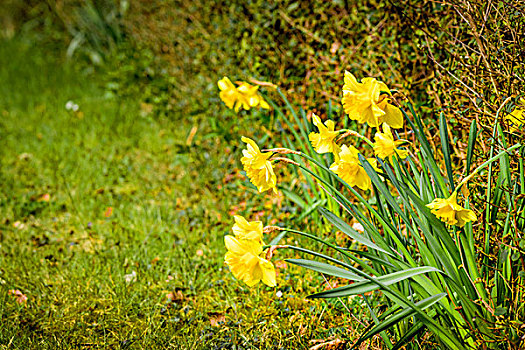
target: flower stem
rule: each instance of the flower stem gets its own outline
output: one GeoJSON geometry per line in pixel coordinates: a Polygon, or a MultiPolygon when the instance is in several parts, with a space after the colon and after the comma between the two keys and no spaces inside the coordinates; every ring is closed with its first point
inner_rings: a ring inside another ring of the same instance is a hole
{"type": "Polygon", "coordinates": [[[454,192],[458,192],[462,186],[481,170],[488,165],[504,156],[504,155],[517,148],[521,147],[521,144],[518,143],[513,146],[507,149],[502,151],[498,154],[497,155],[492,157],[483,163],[479,166],[470,174],[461,181],[457,186],[454,191],[454,192]]]}
{"type": "Polygon", "coordinates": [[[365,141],[369,146],[373,147],[373,144],[370,139],[360,134],[355,131],[348,129],[342,129],[337,131],[340,133],[342,133],[342,134],[338,139],[338,141],[346,137],[347,136],[354,136],[359,138],[365,141]]]}

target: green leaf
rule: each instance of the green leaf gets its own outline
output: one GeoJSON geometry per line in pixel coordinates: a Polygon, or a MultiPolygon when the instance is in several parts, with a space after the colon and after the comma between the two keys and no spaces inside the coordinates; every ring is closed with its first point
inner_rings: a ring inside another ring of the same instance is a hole
{"type": "Polygon", "coordinates": [[[358,281],[364,281],[363,278],[345,269],[325,263],[311,260],[301,259],[287,259],[284,261],[303,267],[325,274],[346,279],[358,281]]]}
{"type": "Polygon", "coordinates": [[[477,125],[475,120],[473,120],[471,124],[469,135],[467,151],[466,162],[466,175],[470,174],[470,170],[473,152],[474,150],[477,134],[477,125]]]}
{"type": "Polygon", "coordinates": [[[377,245],[366,237],[355,230],[351,227],[345,222],[333,213],[322,207],[320,207],[319,210],[326,219],[331,223],[338,229],[343,232],[350,237],[360,243],[368,247],[382,252],[387,254],[391,254],[377,245]]]}
{"type": "Polygon", "coordinates": [[[307,206],[307,203],[297,194],[283,187],[280,187],[280,189],[287,198],[303,209],[307,206]]]}
{"type": "Polygon", "coordinates": [[[442,149],[449,182],[451,188],[454,188],[454,182],[451,162],[450,153],[448,134],[447,130],[447,126],[444,114],[442,112],[440,115],[439,122],[440,136],[442,149]]]}
{"type": "Polygon", "coordinates": [[[308,298],[328,298],[343,297],[352,295],[363,294],[379,288],[378,284],[373,281],[377,281],[387,286],[394,284],[417,275],[430,272],[441,272],[439,269],[428,266],[424,266],[395,272],[387,275],[376,278],[372,281],[364,281],[318,293],[308,296],[308,298]]]}
{"type": "Polygon", "coordinates": [[[302,208],[306,210],[296,219],[296,221],[300,221],[310,214],[320,206],[324,205],[328,202],[327,201],[326,199],[319,199],[319,200],[315,202],[307,208],[302,208]]]}
{"type": "MultiPolygon", "coordinates": [[[[397,323],[403,320],[416,314],[412,309],[406,308],[396,314],[389,317],[384,321],[374,327],[361,338],[358,343],[370,338],[384,330],[388,329],[397,323]]],[[[416,303],[416,306],[423,310],[433,305],[447,295],[446,293],[441,293],[429,297],[416,303]]]]}
{"type": "Polygon", "coordinates": [[[384,266],[393,267],[394,267],[394,265],[388,261],[383,259],[382,259],[375,254],[374,253],[366,252],[358,250],[351,250],[356,254],[361,255],[361,256],[366,258],[370,260],[378,263],[384,266]]]}
{"type": "Polygon", "coordinates": [[[287,233],[287,231],[283,231],[274,238],[268,245],[274,246],[272,245],[277,245],[280,241],[287,233]]]}

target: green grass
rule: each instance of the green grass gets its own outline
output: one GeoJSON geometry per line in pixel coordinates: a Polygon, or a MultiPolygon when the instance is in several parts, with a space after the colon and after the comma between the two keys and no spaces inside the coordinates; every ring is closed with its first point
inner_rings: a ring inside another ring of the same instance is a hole
{"type": "Polygon", "coordinates": [[[0,49],[0,132],[1,167],[0,199],[0,348],[10,349],[107,348],[137,349],[196,348],[309,348],[311,338],[355,337],[352,318],[342,315],[339,303],[311,302],[303,298],[318,285],[317,277],[293,268],[281,268],[276,290],[262,286],[250,289],[236,282],[223,264],[223,237],[232,224],[229,214],[232,208],[242,214],[266,206],[266,213],[275,218],[283,213],[271,195],[258,196],[237,171],[240,146],[236,136],[244,123],[232,123],[218,114],[195,116],[152,117],[144,106],[139,105],[140,97],[121,99],[102,88],[105,75],[66,63],[24,41],[1,42],[0,49]],[[19,304],[9,290],[19,290],[28,297],[27,302],[19,304]],[[65,105],[70,99],[80,106],[77,112],[67,111],[65,105]],[[196,126],[196,136],[188,143],[189,131],[196,126]],[[39,200],[43,194],[50,194],[49,202],[39,200]],[[274,297],[277,290],[283,291],[283,298],[274,297]]]}

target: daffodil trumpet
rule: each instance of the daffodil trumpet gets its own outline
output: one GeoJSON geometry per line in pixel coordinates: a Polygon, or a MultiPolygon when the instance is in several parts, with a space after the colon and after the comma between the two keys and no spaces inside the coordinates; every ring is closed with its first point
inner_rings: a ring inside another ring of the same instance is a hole
{"type": "Polygon", "coordinates": [[[405,159],[408,155],[408,151],[403,149],[398,148],[407,143],[407,140],[395,140],[390,127],[387,123],[383,123],[382,128],[382,133],[379,129],[376,133],[374,137],[375,142],[372,146],[374,150],[374,154],[378,157],[382,159],[388,159],[392,160],[395,155],[401,159],[405,159]]]}
{"type": "Polygon", "coordinates": [[[255,240],[241,239],[228,235],[223,238],[228,251],[224,259],[236,279],[241,280],[250,287],[254,286],[260,281],[273,288],[276,284],[276,275],[274,266],[270,261],[260,256],[265,253],[263,247],[262,242],[255,240]]]}
{"type": "Polygon", "coordinates": [[[476,220],[476,214],[472,210],[465,208],[458,204],[457,199],[457,192],[453,192],[449,198],[436,198],[430,203],[426,205],[436,217],[447,224],[462,227],[467,223],[476,220]]]}
{"type": "Polygon", "coordinates": [[[398,107],[392,103],[392,98],[390,89],[382,82],[370,77],[364,78],[359,82],[353,74],[345,70],[342,102],[345,113],[352,119],[360,123],[366,123],[372,127],[378,127],[385,122],[395,129],[403,127],[403,117],[402,113],[398,107]]]}
{"type": "Polygon", "coordinates": [[[270,159],[272,157],[272,153],[266,152],[267,153],[262,153],[256,143],[252,140],[243,136],[241,140],[247,144],[247,149],[243,150],[243,157],[241,158],[241,162],[251,183],[256,186],[259,192],[263,192],[270,189],[276,192],[276,177],[270,159]]]}

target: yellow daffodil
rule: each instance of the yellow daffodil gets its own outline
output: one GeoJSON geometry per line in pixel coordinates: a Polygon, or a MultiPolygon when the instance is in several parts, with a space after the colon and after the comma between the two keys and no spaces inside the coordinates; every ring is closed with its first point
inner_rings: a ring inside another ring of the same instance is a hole
{"type": "MultiPolygon", "coordinates": [[[[243,106],[247,103],[249,107],[254,107],[259,106],[265,109],[269,109],[270,107],[268,104],[258,92],[259,86],[253,86],[245,82],[238,82],[239,84],[238,90],[241,94],[243,106]]],[[[245,107],[244,107],[246,109],[250,109],[245,107]]]]}
{"type": "Polygon", "coordinates": [[[385,122],[393,128],[401,128],[403,125],[403,117],[399,108],[391,104],[390,91],[384,83],[379,81],[374,78],[364,78],[359,83],[352,73],[345,71],[342,103],[345,111],[351,119],[356,120],[360,123],[368,123],[368,126],[377,127],[385,122]]]}
{"type": "Polygon", "coordinates": [[[520,129],[525,123],[525,99],[521,98],[523,99],[520,99],[520,103],[521,105],[515,107],[513,111],[507,115],[505,119],[506,119],[509,126],[509,130],[510,132],[514,132],[520,129]]]}
{"type": "Polygon", "coordinates": [[[394,138],[389,125],[385,123],[383,125],[383,133],[377,132],[375,135],[373,147],[375,155],[383,159],[392,158],[396,153],[400,159],[405,159],[408,155],[408,151],[404,150],[397,149],[398,146],[406,142],[407,141],[402,140],[398,140],[394,141],[394,138]]]}
{"type": "MultiPolygon", "coordinates": [[[[334,162],[329,168],[351,186],[356,186],[363,190],[368,190],[371,186],[371,181],[365,170],[360,163],[358,155],[359,155],[359,151],[355,147],[343,145],[339,154],[339,159],[334,162]]],[[[369,157],[368,161],[373,168],[377,170],[377,160],[369,157]]]]}
{"type": "Polygon", "coordinates": [[[244,157],[241,158],[241,161],[248,177],[252,183],[258,188],[259,192],[263,192],[272,188],[276,194],[276,176],[270,161],[269,160],[272,154],[268,152],[266,153],[262,153],[256,143],[252,140],[246,137],[242,137],[243,142],[247,143],[247,149],[242,151],[244,157]]]}
{"type": "Polygon", "coordinates": [[[235,236],[239,239],[251,240],[262,241],[263,233],[263,225],[261,221],[256,221],[248,222],[243,216],[234,216],[235,223],[232,229],[235,236]]]}
{"type": "Polygon", "coordinates": [[[476,215],[472,210],[461,207],[457,202],[457,194],[455,191],[449,198],[445,199],[439,198],[435,199],[430,203],[426,205],[437,218],[446,223],[452,225],[456,225],[462,227],[468,222],[476,220],[476,215]]]}
{"type": "Polygon", "coordinates": [[[339,146],[336,144],[335,139],[338,135],[338,131],[334,131],[335,123],[331,120],[326,121],[324,125],[321,120],[317,115],[312,114],[313,123],[318,129],[320,133],[315,133],[313,132],[309,134],[309,139],[316,152],[322,154],[331,152],[335,154],[338,154],[340,150],[339,146]]]}
{"type": "Polygon", "coordinates": [[[262,243],[256,240],[243,240],[229,235],[225,237],[225,244],[228,251],[225,256],[225,261],[235,278],[241,280],[251,287],[260,281],[273,288],[276,284],[276,276],[275,269],[272,263],[260,256],[263,252],[262,243]]]}
{"type": "Polygon", "coordinates": [[[220,90],[221,90],[219,95],[221,99],[226,105],[228,108],[233,109],[239,98],[239,93],[237,89],[230,80],[229,78],[223,76],[223,79],[219,80],[217,84],[220,90]]]}
{"type": "Polygon", "coordinates": [[[253,86],[245,82],[237,82],[238,87],[235,87],[228,77],[222,77],[224,78],[218,81],[218,86],[221,91],[219,95],[221,99],[226,105],[228,108],[233,109],[237,112],[242,108],[248,110],[253,107],[259,106],[265,109],[271,108],[268,104],[258,92],[258,86],[253,86]]]}

